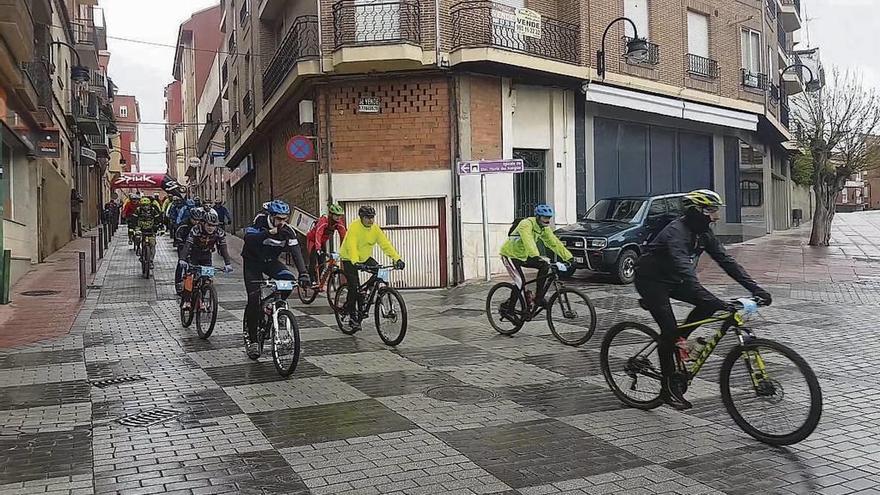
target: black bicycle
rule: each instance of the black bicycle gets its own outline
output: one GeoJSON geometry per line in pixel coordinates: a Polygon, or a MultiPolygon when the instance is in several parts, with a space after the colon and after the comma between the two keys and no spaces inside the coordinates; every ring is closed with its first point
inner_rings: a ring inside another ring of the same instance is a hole
{"type": "Polygon", "coordinates": [[[189,327],[194,319],[199,337],[203,339],[208,339],[214,330],[218,312],[218,300],[216,290],[213,284],[213,278],[217,270],[224,272],[226,267],[190,265],[187,269],[183,283],[190,294],[190,303],[188,307],[183,303],[185,302],[181,297],[180,304],[180,320],[185,329],[189,327]]]}
{"type": "MultiPolygon", "coordinates": [[[[262,355],[265,341],[270,340],[272,347],[272,355],[276,371],[285,378],[290,376],[297,367],[301,351],[301,343],[299,329],[295,317],[288,307],[287,301],[281,298],[281,291],[295,291],[296,282],[289,280],[260,280],[256,281],[262,284],[260,290],[267,289],[271,291],[266,297],[261,297],[260,304],[260,319],[258,323],[257,343],[259,347],[259,354],[262,355]]],[[[249,344],[247,311],[243,320],[243,332],[245,347],[249,344]]]]}
{"type": "MultiPolygon", "coordinates": [[[[407,311],[403,298],[394,288],[390,287],[388,282],[393,266],[370,265],[357,264],[357,269],[372,274],[364,284],[360,285],[358,290],[357,313],[361,322],[367,318],[371,309],[375,304],[375,326],[381,340],[388,346],[397,346],[403,341],[407,328],[407,311]]],[[[334,307],[337,324],[339,328],[343,333],[351,335],[357,332],[360,328],[349,326],[349,315],[344,306],[348,296],[348,285],[341,285],[336,292],[334,307]]]]}
{"type": "MultiPolygon", "coordinates": [[[[763,302],[756,298],[732,301],[737,310],[679,326],[679,331],[690,331],[707,324],[722,322],[721,327],[695,356],[680,347],[675,353],[676,372],[671,383],[677,393],[683,394],[703,367],[721,339],[733,328],[740,342],[731,349],[721,364],[719,378],[722,401],[727,411],[738,426],[757,440],[775,446],[795,444],[808,437],[818,425],[822,410],[822,394],[817,377],[805,360],[793,350],[778,342],[759,338],[746,325],[745,317],[763,302]]],[[[652,329],[639,323],[623,322],[612,327],[605,336],[600,350],[600,363],[605,379],[618,399],[628,406],[646,410],[656,408],[664,402],[661,392],[661,374],[657,349],[660,336],[652,329]]]]}
{"type": "Polygon", "coordinates": [[[581,291],[567,287],[560,281],[559,274],[565,266],[560,263],[553,263],[547,275],[525,283],[521,289],[512,283],[504,282],[497,284],[490,289],[486,301],[486,312],[490,323],[497,332],[503,335],[512,336],[520,330],[526,322],[531,321],[546,309],[546,317],[548,325],[555,338],[564,344],[577,347],[588,341],[594,333],[597,319],[595,310],[589,298],[581,291]],[[547,284],[552,285],[553,293],[548,289],[548,297],[546,306],[536,304],[527,288],[530,284],[534,284],[543,279],[548,279],[547,284]]]}

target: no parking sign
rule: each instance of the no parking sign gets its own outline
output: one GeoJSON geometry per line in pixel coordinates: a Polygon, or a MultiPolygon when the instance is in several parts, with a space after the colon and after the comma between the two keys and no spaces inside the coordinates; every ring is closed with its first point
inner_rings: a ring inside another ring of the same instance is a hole
{"type": "Polygon", "coordinates": [[[309,137],[301,135],[294,135],[288,141],[286,147],[287,152],[291,159],[301,162],[312,160],[314,157],[314,145],[312,141],[309,137]]]}

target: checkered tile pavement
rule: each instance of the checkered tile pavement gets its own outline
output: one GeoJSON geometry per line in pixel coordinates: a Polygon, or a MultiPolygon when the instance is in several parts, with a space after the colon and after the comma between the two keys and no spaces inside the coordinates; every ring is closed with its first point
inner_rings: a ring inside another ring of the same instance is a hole
{"type": "MultiPolygon", "coordinates": [[[[386,348],[369,325],[353,337],[339,333],[323,299],[308,307],[293,301],[303,337],[303,357],[293,378],[284,381],[276,373],[268,355],[252,362],[242,352],[240,332],[245,296],[239,273],[216,278],[222,307],[214,334],[207,342],[179,324],[173,290],[174,251],[161,240],[155,280],[143,280],[124,235],[117,235],[81,314],[69,336],[0,352],[0,493],[84,493],[503,494],[612,494],[879,493],[880,479],[880,372],[875,325],[880,307],[839,303],[827,294],[871,293],[880,286],[841,284],[790,284],[772,287],[778,301],[754,322],[759,334],[785,341],[807,358],[821,378],[826,405],[820,429],[805,442],[787,449],[774,449],[754,441],[735,426],[720,405],[713,362],[691,395],[696,407],[684,413],[662,408],[649,412],[624,408],[610,393],[599,371],[597,350],[606,328],[621,320],[648,321],[630,288],[580,282],[599,310],[599,327],[592,341],[576,349],[555,342],[544,322],[531,323],[513,338],[496,335],[482,313],[487,286],[476,284],[449,291],[404,292],[412,323],[405,341],[397,349],[386,348]],[[169,419],[151,426],[123,426],[116,419],[158,408],[172,411],[169,419]],[[96,381],[135,376],[137,380],[98,387],[96,381]]],[[[737,288],[720,287],[715,289],[732,297],[737,288]]]]}

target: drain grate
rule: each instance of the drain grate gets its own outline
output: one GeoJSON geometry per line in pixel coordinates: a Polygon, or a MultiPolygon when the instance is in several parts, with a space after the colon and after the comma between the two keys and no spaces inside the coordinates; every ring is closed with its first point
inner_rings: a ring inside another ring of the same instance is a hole
{"type": "Polygon", "coordinates": [[[114,385],[145,380],[145,378],[139,375],[128,375],[122,377],[91,381],[91,385],[99,388],[103,388],[114,385]]]}
{"type": "Polygon", "coordinates": [[[33,290],[31,291],[26,291],[21,293],[22,295],[27,296],[39,297],[43,296],[54,295],[60,293],[60,291],[54,290],[33,290]]]}
{"type": "Polygon", "coordinates": [[[118,419],[117,422],[125,426],[136,427],[147,427],[162,423],[174,418],[181,414],[179,411],[160,408],[155,408],[118,419]]]}
{"type": "Polygon", "coordinates": [[[471,386],[463,385],[444,385],[429,389],[424,394],[431,398],[447,402],[453,402],[465,404],[474,404],[498,398],[495,392],[471,386]]]}

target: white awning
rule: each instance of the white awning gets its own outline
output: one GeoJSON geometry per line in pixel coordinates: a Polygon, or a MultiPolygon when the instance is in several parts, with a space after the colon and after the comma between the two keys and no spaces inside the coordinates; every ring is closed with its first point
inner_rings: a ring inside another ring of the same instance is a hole
{"type": "Polygon", "coordinates": [[[661,96],[594,83],[585,86],[585,95],[587,101],[694,121],[751,131],[757,131],[758,118],[756,114],[712,106],[669,97],[661,96]]]}

